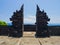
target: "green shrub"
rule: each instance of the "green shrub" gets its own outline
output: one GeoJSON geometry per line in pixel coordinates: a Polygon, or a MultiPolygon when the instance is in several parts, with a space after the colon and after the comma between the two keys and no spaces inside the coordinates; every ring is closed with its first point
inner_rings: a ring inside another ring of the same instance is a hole
{"type": "Polygon", "coordinates": [[[7,23],[3,21],[0,21],[0,26],[7,26],[7,23]]]}

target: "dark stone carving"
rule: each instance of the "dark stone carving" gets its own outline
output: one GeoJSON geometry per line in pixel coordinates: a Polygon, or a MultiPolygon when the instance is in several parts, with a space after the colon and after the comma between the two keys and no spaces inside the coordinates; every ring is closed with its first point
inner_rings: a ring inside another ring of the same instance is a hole
{"type": "Polygon", "coordinates": [[[14,11],[12,18],[10,18],[10,21],[12,21],[12,27],[13,27],[10,32],[11,34],[11,35],[20,37],[21,36],[23,35],[23,6],[25,5],[22,5],[20,10],[18,12],[17,9],[15,13],[14,11]]]}
{"type": "Polygon", "coordinates": [[[37,8],[36,17],[36,36],[39,37],[44,37],[49,36],[49,32],[47,24],[48,24],[48,20],[49,22],[50,20],[47,15],[45,11],[44,13],[44,9],[42,12],[39,8],[37,4],[37,8]]]}

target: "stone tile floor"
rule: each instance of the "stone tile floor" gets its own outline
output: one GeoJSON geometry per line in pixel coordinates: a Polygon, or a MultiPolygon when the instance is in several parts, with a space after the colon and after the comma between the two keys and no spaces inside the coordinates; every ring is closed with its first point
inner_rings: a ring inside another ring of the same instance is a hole
{"type": "Polygon", "coordinates": [[[0,45],[60,45],[60,36],[51,36],[49,39],[48,37],[44,38],[36,38],[34,37],[35,33],[36,32],[24,32],[23,35],[24,36],[20,38],[16,38],[5,36],[0,36],[0,45]]]}

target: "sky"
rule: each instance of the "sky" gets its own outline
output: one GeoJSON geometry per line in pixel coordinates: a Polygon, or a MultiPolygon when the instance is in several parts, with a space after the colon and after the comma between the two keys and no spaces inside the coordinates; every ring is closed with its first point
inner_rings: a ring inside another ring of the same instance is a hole
{"type": "Polygon", "coordinates": [[[9,17],[10,19],[13,14],[13,12],[17,11],[15,10],[20,10],[22,4],[24,4],[24,24],[35,24],[36,20],[36,5],[38,4],[39,7],[41,11],[44,10],[47,14],[50,19],[49,24],[60,24],[60,0],[0,0],[0,20],[2,20],[8,23],[12,22],[9,20],[9,17]]]}

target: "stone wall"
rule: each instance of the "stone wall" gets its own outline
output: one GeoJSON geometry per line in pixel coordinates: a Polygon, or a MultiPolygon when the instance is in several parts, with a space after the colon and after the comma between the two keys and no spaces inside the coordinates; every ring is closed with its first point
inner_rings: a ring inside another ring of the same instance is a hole
{"type": "MultiPolygon", "coordinates": [[[[11,26],[0,26],[0,35],[8,36],[19,37],[16,35],[20,34],[11,26]]],[[[53,36],[60,36],[60,26],[49,26],[48,29],[50,31],[50,35],[53,36]]],[[[36,32],[36,26],[34,25],[24,25],[24,31],[31,31],[36,32]]],[[[21,33],[21,32],[20,31],[20,33],[21,33]]]]}
{"type": "Polygon", "coordinates": [[[49,28],[48,28],[50,32],[50,35],[55,36],[60,36],[60,26],[49,26],[49,28]]]}

